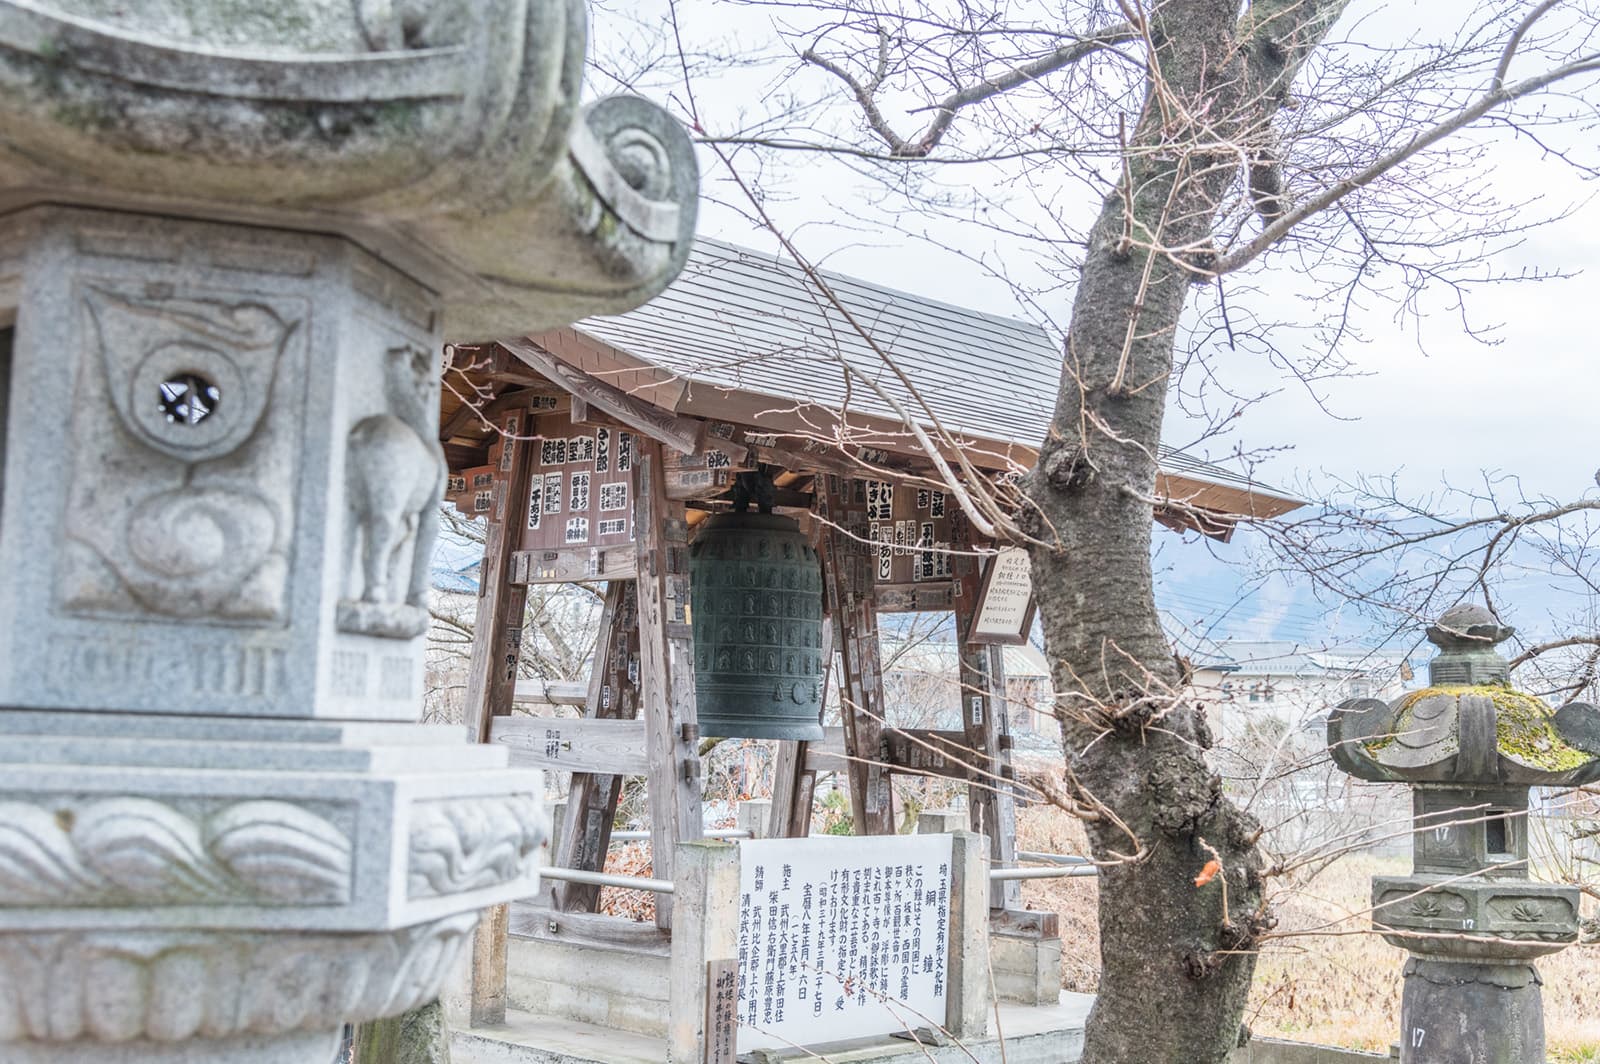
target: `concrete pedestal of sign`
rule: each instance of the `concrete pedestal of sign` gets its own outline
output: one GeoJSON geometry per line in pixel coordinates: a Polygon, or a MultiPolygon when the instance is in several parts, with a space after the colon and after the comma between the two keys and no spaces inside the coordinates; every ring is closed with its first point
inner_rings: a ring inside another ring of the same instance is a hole
{"type": "MultiPolygon", "coordinates": [[[[780,1055],[786,1064],[816,1064],[822,1059],[839,1064],[969,1064],[1070,1064],[1080,1058],[1083,1042],[1083,1030],[1094,996],[1062,992],[1058,1004],[1044,1006],[998,1005],[998,1028],[1004,1031],[1004,1045],[993,1033],[963,1040],[963,1045],[921,1046],[904,1039],[881,1039],[816,1047],[821,1057],[797,1051],[780,1055]]],[[[452,1042],[452,1064],[658,1064],[667,1059],[665,1039],[615,1030],[568,1020],[560,1020],[512,1009],[504,1026],[496,1029],[455,1030],[452,1042]]]]}

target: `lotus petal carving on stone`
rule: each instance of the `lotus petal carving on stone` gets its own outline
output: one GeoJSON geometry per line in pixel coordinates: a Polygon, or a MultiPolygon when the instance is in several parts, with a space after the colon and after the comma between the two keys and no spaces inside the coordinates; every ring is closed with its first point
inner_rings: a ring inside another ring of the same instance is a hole
{"type": "Polygon", "coordinates": [[[79,1059],[101,1059],[99,1045],[141,1038],[162,1042],[326,1029],[401,1012],[434,998],[477,922],[477,913],[464,913],[403,930],[351,935],[262,931],[207,935],[183,931],[79,932],[0,936],[0,1038],[0,1043],[24,1039],[61,1043],[86,1042],[79,1059]]]}
{"type": "Polygon", "coordinates": [[[285,901],[339,903],[348,897],[351,863],[350,842],[339,830],[325,820],[298,807],[277,801],[251,801],[230,806],[211,818],[209,851],[239,879],[265,895],[285,901]]]}
{"type": "Polygon", "coordinates": [[[351,843],[341,830],[317,814],[285,801],[237,802],[198,819],[164,803],[136,796],[101,800],[75,810],[69,803],[54,811],[30,802],[0,802],[0,907],[211,904],[342,904],[350,898],[352,866],[351,843]]]}
{"type": "Polygon", "coordinates": [[[1440,916],[1443,911],[1443,906],[1438,899],[1428,895],[1424,895],[1414,899],[1410,907],[1412,915],[1424,918],[1432,918],[1440,916]]]}
{"type": "Polygon", "coordinates": [[[1513,920],[1526,923],[1534,923],[1542,921],[1546,918],[1544,908],[1536,902],[1528,900],[1517,902],[1510,910],[1508,915],[1513,920]]]}

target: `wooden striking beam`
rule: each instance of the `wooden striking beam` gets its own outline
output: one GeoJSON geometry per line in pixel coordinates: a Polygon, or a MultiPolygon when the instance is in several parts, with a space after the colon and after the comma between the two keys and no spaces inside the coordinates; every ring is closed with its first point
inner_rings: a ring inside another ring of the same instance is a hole
{"type": "MultiPolygon", "coordinates": [[[[693,664],[692,635],[688,621],[688,532],[683,505],[665,499],[661,445],[642,440],[634,471],[634,527],[636,536],[641,708],[646,727],[653,877],[673,880],[672,860],[678,843],[702,838],[701,785],[693,664]]],[[[655,905],[657,926],[671,927],[672,897],[660,894],[655,905]]]]}
{"type": "Polygon", "coordinates": [[[647,437],[686,454],[698,453],[704,443],[705,423],[697,418],[680,417],[635,397],[558,359],[533,341],[519,338],[499,341],[501,346],[577,399],[647,437]]]}

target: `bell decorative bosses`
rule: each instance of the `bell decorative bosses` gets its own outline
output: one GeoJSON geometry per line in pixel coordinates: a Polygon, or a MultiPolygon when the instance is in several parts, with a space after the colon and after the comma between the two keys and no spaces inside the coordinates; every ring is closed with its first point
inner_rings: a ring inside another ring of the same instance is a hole
{"type": "Polygon", "coordinates": [[[817,554],[794,520],[771,513],[734,512],[712,516],[702,525],[690,549],[690,581],[699,731],[704,736],[821,741],[822,609],[821,576],[817,554]]]}

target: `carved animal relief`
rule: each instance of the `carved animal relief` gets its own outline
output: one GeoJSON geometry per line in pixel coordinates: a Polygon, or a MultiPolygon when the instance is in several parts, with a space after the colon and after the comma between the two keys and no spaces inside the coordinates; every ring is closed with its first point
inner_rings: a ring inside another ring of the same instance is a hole
{"type": "Polygon", "coordinates": [[[138,294],[91,282],[80,291],[86,342],[72,416],[73,460],[59,591],[62,604],[72,612],[149,613],[183,619],[214,617],[257,622],[283,621],[296,456],[291,442],[298,431],[295,413],[272,401],[286,353],[304,344],[298,325],[305,311],[297,302],[174,292],[170,286],[150,285],[138,294]]]}
{"type": "Polygon", "coordinates": [[[434,438],[433,358],[425,351],[399,346],[386,352],[385,392],[390,412],[369,416],[356,423],[348,435],[345,468],[346,498],[346,548],[351,584],[338,609],[338,628],[357,634],[406,639],[424,634],[429,624],[427,605],[428,572],[436,530],[433,510],[441,496],[447,471],[442,450],[434,438]]]}

